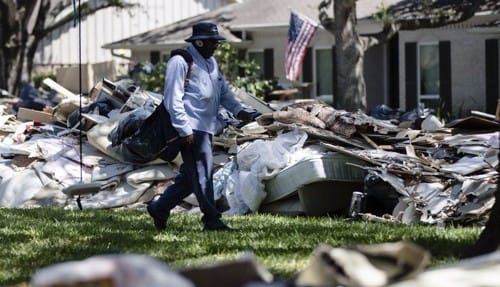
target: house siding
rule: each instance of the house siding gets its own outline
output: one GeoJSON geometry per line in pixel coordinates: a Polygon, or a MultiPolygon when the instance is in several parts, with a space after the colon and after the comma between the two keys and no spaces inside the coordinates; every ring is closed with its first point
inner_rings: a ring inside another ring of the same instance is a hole
{"type": "MultiPolygon", "coordinates": [[[[404,51],[406,44],[413,42],[417,43],[430,42],[438,42],[449,41],[450,49],[450,59],[451,81],[450,85],[452,102],[451,110],[454,117],[460,117],[468,114],[468,110],[477,110],[484,111],[486,107],[485,56],[485,39],[499,36],[493,34],[472,32],[464,29],[444,29],[425,29],[413,31],[400,31],[399,36],[399,50],[404,51]]],[[[407,87],[404,83],[407,76],[405,64],[406,62],[405,53],[400,53],[399,60],[399,71],[401,71],[399,77],[399,88],[400,92],[399,96],[400,108],[406,109],[411,106],[406,100],[406,96],[416,91],[406,91],[407,87]]]]}
{"type": "MultiPolygon", "coordinates": [[[[116,60],[117,58],[112,56],[111,51],[100,48],[105,44],[156,28],[179,20],[215,9],[224,5],[229,1],[222,0],[142,0],[140,1],[126,1],[132,3],[139,3],[139,6],[130,10],[120,10],[113,8],[101,10],[81,21],[81,42],[82,48],[81,63],[90,64],[116,60]]],[[[79,54],[79,29],[71,24],[65,26],[51,33],[40,43],[34,59],[34,65],[59,65],[76,64],[80,63],[79,54]]]]}

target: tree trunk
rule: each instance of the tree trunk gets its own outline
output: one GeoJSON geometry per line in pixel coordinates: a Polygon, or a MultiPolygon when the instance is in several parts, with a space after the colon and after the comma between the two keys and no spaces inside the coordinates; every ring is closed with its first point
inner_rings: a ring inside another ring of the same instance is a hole
{"type": "MultiPolygon", "coordinates": [[[[7,90],[8,88],[6,78],[7,80],[6,74],[7,76],[7,66],[8,64],[6,62],[7,57],[5,56],[4,49],[0,48],[0,89],[2,89],[7,90]]],[[[3,44],[2,39],[0,39],[0,44],[3,44]]],[[[1,36],[2,32],[0,30],[0,38],[1,36]]]]}
{"type": "Polygon", "coordinates": [[[11,49],[11,53],[12,61],[10,67],[8,67],[8,81],[7,79],[8,90],[11,95],[16,95],[19,91],[20,85],[23,69],[25,59],[26,43],[28,36],[26,31],[25,26],[26,21],[22,14],[23,13],[18,13],[19,20],[18,21],[19,28],[17,32],[17,40],[15,44],[11,49]]]}
{"type": "Polygon", "coordinates": [[[13,60],[12,51],[12,47],[16,37],[13,35],[15,32],[13,33],[17,24],[15,14],[16,7],[15,2],[11,1],[2,0],[0,3],[0,88],[2,89],[9,90],[8,82],[8,78],[10,74],[10,70],[11,64],[13,60]]]}
{"type": "MultiPolygon", "coordinates": [[[[17,96],[19,89],[21,80],[24,74],[27,80],[31,80],[31,73],[33,66],[33,58],[37,48],[38,43],[49,33],[74,20],[73,11],[63,14],[66,8],[72,5],[71,1],[43,0],[20,1],[12,0],[0,0],[0,88],[8,90],[10,94],[17,96]]],[[[136,7],[138,4],[127,3],[121,0],[107,0],[105,1],[91,1],[82,3],[80,13],[82,18],[92,14],[99,10],[111,7],[126,8],[136,7]]]]}
{"type": "Polygon", "coordinates": [[[336,74],[337,82],[336,93],[334,96],[334,104],[337,109],[344,109],[348,111],[355,111],[359,109],[363,111],[366,109],[366,87],[363,74],[363,69],[364,51],[362,43],[356,30],[356,0],[335,0],[334,3],[336,52],[337,76],[336,74]]]}

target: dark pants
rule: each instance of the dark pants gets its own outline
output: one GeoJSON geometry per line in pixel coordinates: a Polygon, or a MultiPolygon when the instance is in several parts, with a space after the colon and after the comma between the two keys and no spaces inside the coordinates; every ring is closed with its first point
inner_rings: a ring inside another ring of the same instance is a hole
{"type": "Polygon", "coordinates": [[[220,217],[220,213],[216,208],[214,198],[212,171],[213,162],[212,149],[212,135],[208,133],[200,131],[194,131],[194,143],[189,147],[182,147],[181,152],[183,163],[180,168],[180,172],[175,179],[175,182],[167,188],[158,200],[154,201],[151,205],[164,219],[168,218],[169,212],[187,196],[193,192],[196,197],[205,220],[213,220],[220,217]]]}

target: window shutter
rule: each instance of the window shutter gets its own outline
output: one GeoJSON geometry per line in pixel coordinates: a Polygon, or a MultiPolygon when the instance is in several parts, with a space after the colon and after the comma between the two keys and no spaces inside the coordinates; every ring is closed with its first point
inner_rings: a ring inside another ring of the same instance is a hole
{"type": "Polygon", "coordinates": [[[444,111],[443,115],[451,115],[452,111],[452,94],[451,71],[451,45],[450,41],[439,41],[439,54],[440,92],[440,100],[443,101],[443,107],[444,111]]]}
{"type": "Polygon", "coordinates": [[[331,47],[332,51],[332,74],[333,92],[333,100],[334,106],[338,106],[338,103],[336,103],[336,95],[338,94],[337,83],[337,73],[336,54],[336,47],[335,45],[331,47]]]}
{"type": "Polygon", "coordinates": [[[395,108],[399,108],[399,34],[395,34],[391,39],[389,43],[389,70],[388,75],[389,75],[388,79],[389,83],[389,96],[388,103],[390,107],[395,108]]]}
{"type": "Polygon", "coordinates": [[[304,56],[302,64],[302,81],[305,82],[312,82],[313,80],[313,63],[312,56],[313,58],[312,52],[312,48],[308,47],[304,56]]]}
{"type": "Polygon", "coordinates": [[[267,49],[264,49],[264,68],[263,66],[264,72],[264,79],[268,80],[272,80],[274,77],[274,55],[272,47],[267,49]]]}
{"type": "Polygon", "coordinates": [[[486,82],[486,112],[492,114],[496,114],[496,106],[497,106],[500,93],[499,88],[499,54],[498,39],[486,39],[485,42],[485,57],[486,61],[485,64],[486,72],[485,70],[486,82]]]}
{"type": "Polygon", "coordinates": [[[150,61],[153,65],[158,63],[160,60],[160,52],[158,51],[151,51],[150,54],[150,61]]]}
{"type": "Polygon", "coordinates": [[[409,42],[405,44],[405,78],[406,100],[406,110],[411,110],[417,107],[418,103],[418,96],[417,75],[417,71],[418,67],[417,62],[417,42],[409,42]]]}

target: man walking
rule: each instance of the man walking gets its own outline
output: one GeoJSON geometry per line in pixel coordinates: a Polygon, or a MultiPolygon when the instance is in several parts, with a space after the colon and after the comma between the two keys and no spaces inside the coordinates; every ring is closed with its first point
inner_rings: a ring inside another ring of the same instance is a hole
{"type": "Polygon", "coordinates": [[[185,50],[192,58],[191,64],[181,55],[171,57],[167,64],[165,82],[163,103],[170,116],[172,125],[180,136],[181,152],[183,163],[180,168],[180,172],[172,185],[167,188],[159,198],[148,205],[147,210],[149,214],[153,219],[156,228],[162,230],[166,228],[168,218],[171,210],[187,196],[194,192],[203,215],[202,220],[205,230],[225,230],[230,229],[221,219],[220,213],[215,206],[212,175],[212,138],[216,128],[217,114],[220,105],[235,115],[241,120],[247,122],[253,120],[254,114],[244,110],[242,106],[234,97],[220,71],[213,55],[219,44],[225,38],[218,33],[217,26],[211,23],[202,22],[192,25],[192,36],[184,41],[191,43],[185,50]]]}

